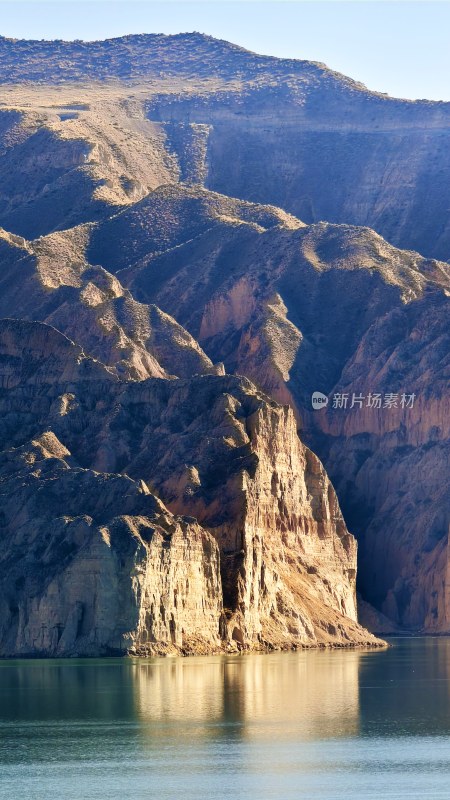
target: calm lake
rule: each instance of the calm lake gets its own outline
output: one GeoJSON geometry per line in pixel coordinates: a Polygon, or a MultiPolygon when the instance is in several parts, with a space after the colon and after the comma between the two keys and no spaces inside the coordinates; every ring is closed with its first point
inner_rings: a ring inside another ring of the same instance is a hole
{"type": "Polygon", "coordinates": [[[0,662],[0,798],[46,800],[53,798],[121,800],[146,798],[196,800],[313,798],[317,800],[347,799],[450,798],[450,639],[393,639],[391,649],[377,652],[335,651],[182,659],[120,660],[37,660],[0,662]]]}

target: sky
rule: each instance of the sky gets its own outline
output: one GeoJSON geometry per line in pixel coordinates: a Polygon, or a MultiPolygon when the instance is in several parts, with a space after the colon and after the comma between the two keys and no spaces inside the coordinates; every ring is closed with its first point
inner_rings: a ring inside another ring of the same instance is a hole
{"type": "Polygon", "coordinates": [[[132,33],[174,33],[198,31],[231,41],[259,53],[324,62],[330,67],[366,84],[370,89],[386,92],[393,96],[418,99],[450,100],[450,0],[287,0],[168,0],[157,2],[142,0],[54,0],[50,3],[39,0],[0,0],[0,35],[17,38],[54,39],[102,39],[132,33]]]}

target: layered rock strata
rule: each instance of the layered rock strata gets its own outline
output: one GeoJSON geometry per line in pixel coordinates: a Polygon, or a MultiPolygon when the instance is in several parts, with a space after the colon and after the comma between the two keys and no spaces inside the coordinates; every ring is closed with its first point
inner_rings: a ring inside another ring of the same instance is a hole
{"type": "Polygon", "coordinates": [[[347,523],[360,541],[360,588],[363,596],[399,625],[411,630],[450,631],[446,604],[446,547],[450,517],[447,488],[450,477],[448,454],[448,397],[450,344],[448,330],[449,269],[447,263],[426,259],[411,251],[398,251],[370,230],[324,224],[291,228],[280,226],[264,231],[226,226],[207,232],[196,241],[179,247],[175,253],[148,257],[129,269],[128,278],[133,292],[143,301],[159,303],[191,331],[211,358],[224,360],[226,370],[246,375],[276,399],[293,407],[303,439],[320,455],[336,487],[347,523]],[[316,390],[328,397],[327,410],[315,411],[310,400],[316,390]],[[412,408],[401,408],[402,394],[412,396],[412,408]],[[345,397],[345,407],[333,408],[334,397],[345,397]],[[373,395],[381,397],[380,408],[368,405],[373,395]],[[394,397],[391,406],[384,405],[386,395],[394,397]],[[164,278],[170,258],[170,274],[164,278]]]}
{"type": "MultiPolygon", "coordinates": [[[[147,481],[174,514],[194,513],[219,544],[224,608],[218,615],[220,640],[234,646],[346,640],[329,609],[351,615],[351,554],[320,467],[296,439],[292,415],[271,404],[263,393],[292,408],[302,437],[322,459],[337,489],[348,526],[359,537],[360,589],[377,610],[403,629],[449,633],[447,562],[448,536],[448,263],[448,104],[394,100],[312,62],[268,58],[198,34],[140,37],[90,43],[0,41],[0,265],[0,316],[42,321],[64,332],[71,342],[50,328],[3,323],[0,357],[3,413],[0,423],[1,449],[32,448],[50,431],[71,454],[63,459],[72,469],[129,475],[134,482],[147,481]],[[397,394],[397,407],[368,406],[367,397],[397,394]],[[310,394],[318,389],[329,397],[328,410],[312,411],[310,394]],[[334,395],[365,398],[346,409],[332,407],[334,395]],[[287,470],[277,439],[286,440],[297,478],[287,470]],[[222,361],[228,372],[246,376],[260,388],[223,376],[222,361]],[[316,483],[319,517],[307,486],[318,469],[316,483]],[[415,396],[414,407],[400,408],[402,392],[415,396]],[[284,556],[272,556],[279,535],[284,556]],[[329,559],[334,540],[338,567],[329,559]]],[[[177,652],[190,646],[172,637],[163,620],[160,638],[177,652]]],[[[360,634],[342,623],[353,642],[360,634]]],[[[7,536],[14,535],[16,522],[11,517],[7,536]]]]}
{"type": "Polygon", "coordinates": [[[292,411],[269,400],[245,379],[211,376],[182,380],[151,379],[138,383],[125,383],[52,328],[38,323],[7,321],[0,324],[0,372],[4,377],[0,394],[1,487],[4,495],[2,593],[6,603],[2,654],[90,654],[104,652],[204,652],[220,648],[262,648],[333,644],[377,644],[376,640],[357,624],[355,603],[356,543],[344,524],[336,496],[319,460],[299,441],[292,411]]]}
{"type": "Polygon", "coordinates": [[[103,474],[79,468],[69,452],[50,431],[26,445],[0,453],[0,488],[2,515],[1,593],[0,656],[55,656],[208,652],[219,648],[218,621],[221,611],[219,552],[215,540],[193,520],[174,516],[144,486],[124,476],[103,474]]]}

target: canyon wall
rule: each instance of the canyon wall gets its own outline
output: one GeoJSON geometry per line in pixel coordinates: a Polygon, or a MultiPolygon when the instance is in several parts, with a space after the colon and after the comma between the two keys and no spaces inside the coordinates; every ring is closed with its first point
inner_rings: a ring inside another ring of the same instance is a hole
{"type": "Polygon", "coordinates": [[[359,541],[359,590],[376,609],[367,616],[392,629],[450,632],[447,571],[448,531],[448,305],[449,281],[448,168],[449,104],[393,100],[317,63],[264,57],[197,33],[177,36],[135,36],[95,43],[19,42],[0,37],[0,318],[0,435],[5,495],[20,492],[1,528],[7,556],[2,575],[6,598],[3,652],[171,652],[374,642],[357,624],[355,604],[356,535],[359,541]],[[39,584],[39,564],[54,560],[67,536],[66,560],[39,584]],[[118,606],[94,581],[106,574],[122,599],[118,606]],[[314,391],[326,394],[328,407],[316,412],[310,403],[314,391]],[[397,397],[391,406],[367,404],[376,395],[397,397]],[[106,505],[93,515],[90,510],[98,492],[106,505]],[[347,408],[334,407],[334,396],[347,396],[347,408]],[[412,405],[401,408],[402,393],[415,397],[412,405]],[[53,506],[49,494],[58,485],[60,496],[53,506]],[[34,504],[46,497],[48,512],[34,504]],[[74,495],[85,484],[86,497],[74,495]],[[189,577],[182,562],[193,564],[189,577]]]}
{"type": "Polygon", "coordinates": [[[145,258],[129,270],[131,288],[141,300],[158,302],[188,328],[213,360],[222,359],[227,370],[246,375],[280,402],[292,405],[302,437],[319,455],[335,484],[349,529],[359,538],[359,585],[364,597],[398,624],[408,629],[449,630],[445,598],[446,546],[450,514],[447,491],[449,473],[448,450],[448,360],[450,349],[448,326],[449,265],[392,247],[371,230],[322,223],[310,226],[281,225],[266,230],[223,224],[222,229],[214,228],[170,254],[145,258]],[[366,407],[368,396],[394,394],[396,408],[366,407]],[[314,390],[328,396],[327,410],[315,411],[310,403],[314,390]],[[345,394],[348,407],[332,409],[333,396],[345,394]],[[401,394],[414,395],[413,407],[401,409],[401,394]],[[350,408],[353,395],[365,399],[350,408]],[[164,280],[170,257],[170,280],[164,280]]]}
{"type": "Polygon", "coordinates": [[[299,441],[291,409],[279,406],[256,390],[249,381],[228,376],[207,376],[183,380],[151,379],[135,383],[123,381],[54,329],[37,322],[11,321],[0,322],[0,450],[0,486],[3,499],[0,572],[3,621],[0,639],[1,655],[55,655],[199,653],[228,650],[328,645],[375,645],[378,641],[357,624],[355,602],[356,542],[346,529],[334,491],[319,461],[299,441]]]}

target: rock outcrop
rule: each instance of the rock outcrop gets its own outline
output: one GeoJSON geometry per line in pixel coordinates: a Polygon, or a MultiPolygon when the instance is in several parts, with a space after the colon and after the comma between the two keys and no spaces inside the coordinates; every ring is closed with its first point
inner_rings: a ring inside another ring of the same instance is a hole
{"type": "Polygon", "coordinates": [[[400,625],[413,630],[450,630],[446,606],[445,551],[450,517],[446,488],[449,474],[448,447],[448,355],[450,351],[448,324],[449,265],[425,258],[411,251],[398,251],[371,230],[322,223],[298,228],[280,225],[266,230],[230,227],[211,229],[174,252],[146,258],[129,269],[130,288],[139,299],[159,303],[187,327],[213,360],[223,360],[227,370],[246,375],[280,402],[292,405],[304,440],[320,455],[338,491],[347,524],[360,540],[360,587],[364,597],[400,625]],[[369,395],[395,394],[397,407],[377,409],[366,405],[369,395]],[[327,411],[314,411],[310,403],[313,391],[320,391],[330,397],[327,411]],[[348,408],[331,408],[334,394],[346,395],[348,408]],[[400,408],[401,394],[414,395],[413,408],[400,408]],[[353,395],[365,399],[350,408],[353,395]]]}
{"type": "Polygon", "coordinates": [[[122,382],[56,331],[38,323],[8,321],[0,323],[1,367],[9,377],[0,394],[0,446],[4,460],[0,475],[6,502],[1,532],[5,540],[4,593],[12,607],[3,630],[4,654],[131,651],[142,652],[203,652],[216,648],[262,648],[333,644],[344,645],[378,643],[355,621],[356,543],[347,530],[333,489],[318,459],[299,441],[292,411],[269,400],[246,380],[228,376],[207,376],[183,380],[151,379],[136,383],[122,382]],[[14,605],[10,582],[14,577],[21,589],[14,605]],[[25,353],[34,354],[28,370],[25,353]],[[19,554],[30,551],[23,564],[19,554]],[[17,357],[23,344],[24,359],[17,357]],[[68,560],[59,557],[61,548],[68,560]]]}
{"type": "Polygon", "coordinates": [[[218,622],[221,612],[219,553],[215,540],[193,520],[173,516],[144,486],[124,476],[102,474],[77,467],[70,453],[50,431],[26,445],[0,454],[1,535],[0,580],[0,656],[54,656],[209,652],[220,647],[218,622]]]}

